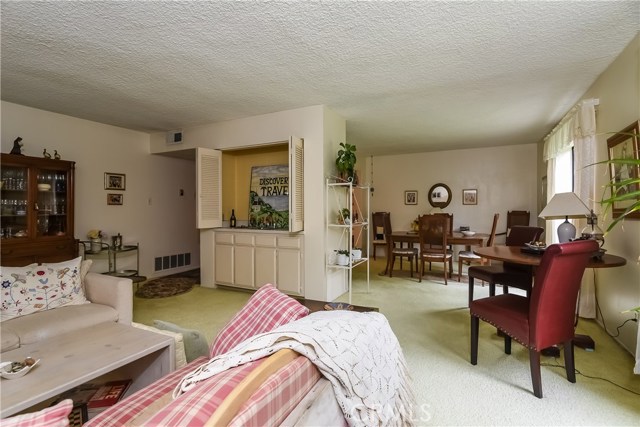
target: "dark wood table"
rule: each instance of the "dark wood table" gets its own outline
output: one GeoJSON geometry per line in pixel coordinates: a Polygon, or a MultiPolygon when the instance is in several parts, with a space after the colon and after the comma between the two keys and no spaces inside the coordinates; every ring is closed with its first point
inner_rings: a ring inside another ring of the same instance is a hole
{"type": "MultiPolygon", "coordinates": [[[[481,233],[477,233],[472,236],[466,236],[459,232],[453,232],[453,234],[447,237],[447,243],[451,245],[464,245],[466,250],[470,250],[472,246],[482,246],[485,240],[489,238],[489,234],[481,233]]],[[[397,231],[392,233],[392,238],[394,242],[399,242],[400,244],[407,243],[411,245],[419,243],[419,237],[418,232],[410,231],[397,231]]],[[[380,275],[387,275],[389,267],[390,258],[387,254],[387,263],[384,270],[380,275]]],[[[450,275],[453,275],[453,263],[450,263],[450,275]]]]}
{"type": "MultiPolygon", "coordinates": [[[[489,259],[531,266],[534,268],[540,264],[542,258],[542,254],[534,254],[522,252],[519,246],[501,246],[484,247],[475,249],[474,253],[478,255],[489,259]]],[[[612,268],[622,266],[626,264],[626,259],[619,256],[609,254],[605,254],[600,258],[591,258],[586,268],[612,268]]],[[[576,334],[574,340],[574,345],[586,349],[591,350],[595,349],[595,342],[589,336],[576,334]]],[[[553,356],[559,355],[559,350],[545,350],[545,354],[553,356]]],[[[576,318],[576,326],[577,324],[577,316],[576,318]]]]}

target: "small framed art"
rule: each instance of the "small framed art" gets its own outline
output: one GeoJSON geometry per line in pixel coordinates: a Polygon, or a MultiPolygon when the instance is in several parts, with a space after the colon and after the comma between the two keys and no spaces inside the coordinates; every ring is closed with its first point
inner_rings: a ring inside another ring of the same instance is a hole
{"type": "Polygon", "coordinates": [[[404,204],[407,205],[417,205],[418,192],[413,190],[409,191],[405,191],[405,199],[404,204]]]}
{"type": "Polygon", "coordinates": [[[463,205],[477,205],[477,189],[463,189],[462,192],[463,205]]]}
{"type": "Polygon", "coordinates": [[[108,193],[107,196],[107,205],[123,205],[123,194],[108,193]]]}
{"type": "Polygon", "coordinates": [[[124,174],[113,173],[105,172],[104,177],[105,183],[104,181],[104,186],[105,190],[126,190],[126,175],[124,174]]]}

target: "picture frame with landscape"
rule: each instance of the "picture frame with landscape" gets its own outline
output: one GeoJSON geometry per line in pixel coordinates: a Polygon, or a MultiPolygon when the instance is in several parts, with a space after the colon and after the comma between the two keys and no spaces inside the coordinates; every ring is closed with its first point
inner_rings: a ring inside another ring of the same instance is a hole
{"type": "Polygon", "coordinates": [[[126,188],[126,176],[125,174],[105,172],[104,175],[104,190],[119,190],[124,191],[126,188]]]}

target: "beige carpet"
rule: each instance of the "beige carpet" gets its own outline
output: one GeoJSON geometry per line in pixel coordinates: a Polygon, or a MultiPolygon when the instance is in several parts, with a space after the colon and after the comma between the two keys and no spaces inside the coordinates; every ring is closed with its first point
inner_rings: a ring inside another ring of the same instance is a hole
{"type": "MultiPolygon", "coordinates": [[[[398,277],[390,278],[377,275],[384,267],[384,260],[378,260],[371,265],[371,293],[366,293],[363,267],[354,272],[353,304],[379,307],[387,317],[403,348],[413,379],[418,405],[416,425],[640,425],[640,395],[626,391],[606,381],[577,376],[577,383],[571,384],[565,379],[564,368],[543,366],[542,376],[544,399],[533,397],[529,371],[528,352],[514,342],[512,355],[504,355],[502,339],[496,336],[494,328],[482,323],[478,365],[473,367],[469,362],[469,318],[467,306],[467,284],[450,280],[446,287],[442,280],[418,282],[410,278],[408,272],[398,272],[398,277]]],[[[250,296],[245,292],[196,287],[191,292],[173,297],[160,299],[134,299],[134,321],[149,324],[155,319],[165,320],[202,331],[210,342],[215,334],[250,296]]],[[[576,348],[576,368],[585,375],[604,378],[640,394],[640,376],[633,375],[633,358],[594,322],[581,320],[577,331],[591,335],[596,340],[596,352],[590,352],[576,348]]],[[[488,296],[488,288],[476,285],[476,297],[488,296]]],[[[563,364],[562,359],[543,358],[543,363],[551,365],[563,364]]]]}

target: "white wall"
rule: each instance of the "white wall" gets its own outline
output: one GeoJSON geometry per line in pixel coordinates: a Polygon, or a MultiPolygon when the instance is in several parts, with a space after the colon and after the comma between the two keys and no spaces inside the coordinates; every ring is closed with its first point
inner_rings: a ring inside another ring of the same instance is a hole
{"type": "Polygon", "coordinates": [[[494,213],[500,213],[498,232],[506,231],[506,215],[508,210],[527,210],[531,212],[531,224],[536,224],[537,208],[536,144],[487,148],[458,150],[372,157],[363,163],[365,180],[370,181],[374,189],[371,201],[372,211],[390,211],[393,230],[409,230],[411,222],[418,216],[429,212],[432,208],[426,195],[433,184],[445,183],[452,191],[451,204],[442,211],[454,213],[454,229],[464,224],[477,231],[490,233],[494,213]],[[462,205],[462,189],[478,189],[478,205],[462,205]],[[404,205],[404,193],[407,189],[418,191],[418,205],[404,205]]]}
{"type": "MultiPolygon", "coordinates": [[[[164,133],[151,134],[151,153],[200,148],[224,149],[257,146],[288,140],[290,136],[304,137],[304,166],[305,172],[304,195],[305,216],[304,223],[304,235],[305,297],[313,299],[330,300],[335,297],[328,294],[324,264],[325,243],[324,234],[324,181],[326,162],[330,152],[334,152],[332,147],[345,140],[345,123],[343,119],[323,105],[302,108],[189,128],[183,128],[183,143],[179,146],[167,146],[164,133]]],[[[213,239],[211,230],[202,230],[201,235],[203,259],[201,263],[203,269],[212,270],[213,239]]],[[[213,276],[211,271],[206,276],[210,282],[213,276]]],[[[203,283],[210,286],[214,283],[203,283]]]]}
{"type": "MultiPolygon", "coordinates": [[[[195,228],[195,175],[193,162],[149,154],[149,138],[148,134],[27,107],[3,101],[1,105],[1,129],[2,152],[9,153],[15,137],[22,136],[24,145],[23,154],[40,158],[45,147],[50,154],[56,149],[65,160],[76,161],[75,212],[75,238],[85,240],[88,229],[101,229],[110,236],[119,232],[123,235],[125,243],[140,242],[140,272],[149,277],[169,274],[199,267],[199,249],[198,234],[195,228]],[[123,206],[107,206],[106,194],[113,191],[104,190],[104,172],[126,173],[126,187],[123,206]],[[154,257],[188,252],[192,253],[190,266],[154,273],[154,257]],[[184,189],[185,196],[179,196],[179,189],[184,189]]],[[[118,268],[126,268],[132,259],[123,259],[118,268]]],[[[107,265],[97,263],[93,271],[104,269],[107,265]]]]}
{"type": "MultiPolygon", "coordinates": [[[[606,140],[614,133],[624,128],[640,118],[640,36],[636,36],[630,44],[596,81],[582,98],[598,98],[600,102],[597,112],[597,161],[608,160],[606,140]]],[[[606,241],[604,247],[610,253],[626,258],[627,265],[619,268],[605,269],[597,269],[597,298],[602,316],[610,333],[616,334],[616,328],[632,315],[620,312],[640,305],[640,220],[626,220],[605,236],[606,241]]],[[[636,348],[639,324],[631,322],[620,329],[620,335],[617,339],[627,349],[638,356],[636,348]]],[[[609,177],[606,166],[599,166],[596,175],[598,189],[603,189],[609,177]]],[[[605,229],[611,221],[610,217],[600,219],[601,228],[605,229]]]]}

